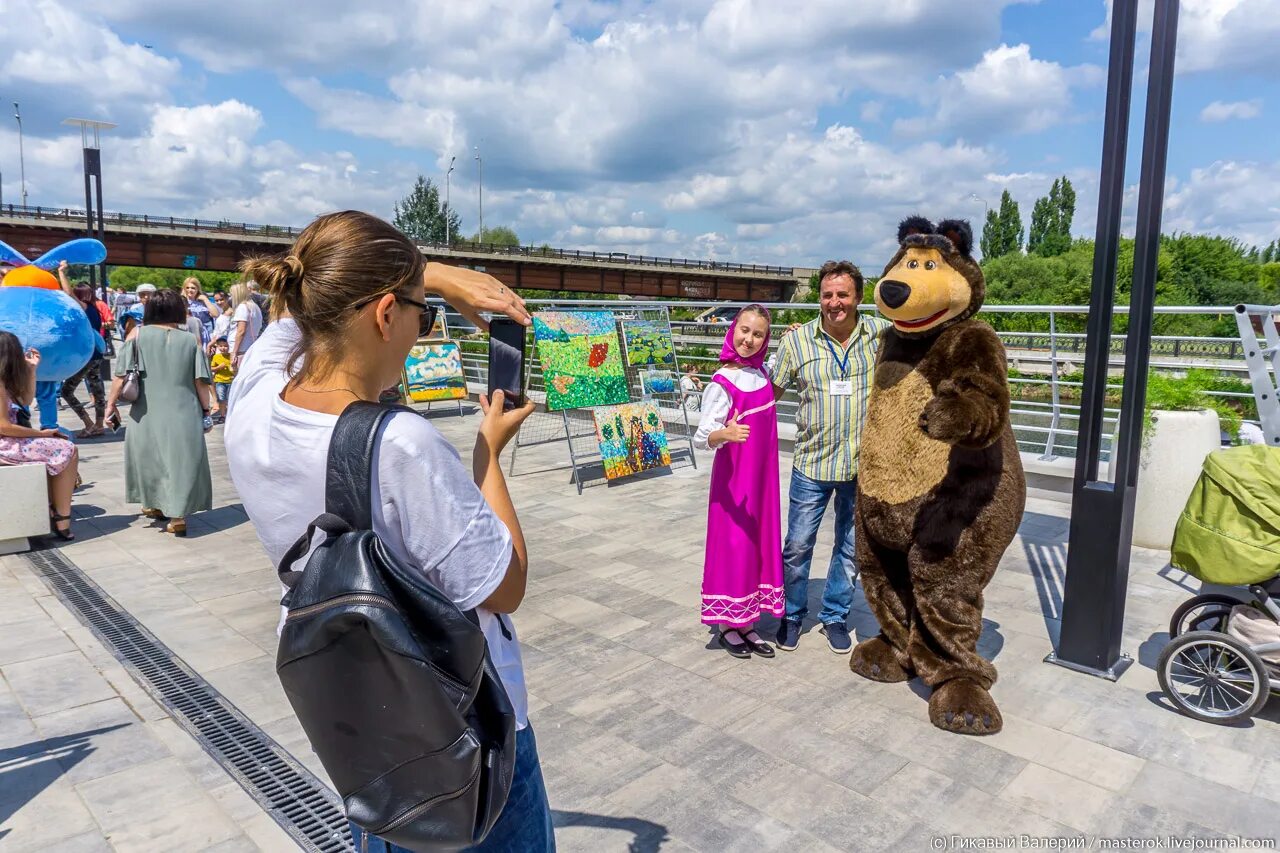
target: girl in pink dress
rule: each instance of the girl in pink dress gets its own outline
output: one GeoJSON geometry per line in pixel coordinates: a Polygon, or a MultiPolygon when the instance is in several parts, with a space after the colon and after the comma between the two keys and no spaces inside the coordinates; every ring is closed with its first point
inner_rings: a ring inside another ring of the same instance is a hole
{"type": "Polygon", "coordinates": [[[42,430],[29,427],[29,417],[23,417],[34,395],[36,369],[40,361],[39,352],[34,349],[24,351],[17,337],[9,332],[0,330],[0,465],[39,463],[45,466],[49,487],[51,532],[66,541],[76,538],[70,531],[70,516],[72,496],[76,483],[78,460],[75,445],[54,429],[42,430]]]}
{"type": "Polygon", "coordinates": [[[721,365],[703,392],[701,420],[693,443],[702,450],[715,450],[711,479],[706,546],[701,601],[701,622],[720,626],[719,643],[734,657],[774,657],[774,648],[760,638],[753,627],[763,612],[781,616],[784,611],[778,464],[778,437],[774,390],[764,367],[770,330],[768,310],[758,305],[750,305],[738,313],[727,332],[720,357],[721,365]]]}

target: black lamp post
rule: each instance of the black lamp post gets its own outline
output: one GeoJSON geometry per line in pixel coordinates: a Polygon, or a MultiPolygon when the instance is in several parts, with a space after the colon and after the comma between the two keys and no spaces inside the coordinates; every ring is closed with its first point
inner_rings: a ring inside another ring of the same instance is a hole
{"type": "Polygon", "coordinates": [[[1133,660],[1120,650],[1127,590],[1134,505],[1138,474],[1166,167],[1179,0],[1155,0],[1139,192],[1130,312],[1127,335],[1118,440],[1113,452],[1114,483],[1098,479],[1111,333],[1136,28],[1137,0],[1114,0],[1092,292],[1087,329],[1086,357],[1060,638],[1056,649],[1046,661],[1116,681],[1133,660]]]}
{"type": "MultiPolygon", "coordinates": [[[[85,190],[86,236],[105,242],[105,229],[103,217],[102,199],[100,131],[114,129],[117,124],[89,119],[67,118],[62,124],[81,127],[85,190]]],[[[105,261],[98,268],[90,267],[90,286],[97,292],[99,277],[105,289],[107,278],[105,261]]]]}

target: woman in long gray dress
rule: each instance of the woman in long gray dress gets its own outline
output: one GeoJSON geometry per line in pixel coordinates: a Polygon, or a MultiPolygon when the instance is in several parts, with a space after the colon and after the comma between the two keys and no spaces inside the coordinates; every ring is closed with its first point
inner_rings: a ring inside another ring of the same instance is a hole
{"type": "Polygon", "coordinates": [[[140,393],[130,408],[125,444],[126,502],[141,503],[143,516],[169,519],[166,531],[179,536],[186,535],[186,516],[212,507],[212,487],[202,417],[209,415],[212,376],[198,339],[185,329],[187,303],[173,290],[160,290],[147,302],[141,331],[122,347],[107,405],[108,416],[113,415],[125,374],[137,367],[141,372],[140,393]]]}

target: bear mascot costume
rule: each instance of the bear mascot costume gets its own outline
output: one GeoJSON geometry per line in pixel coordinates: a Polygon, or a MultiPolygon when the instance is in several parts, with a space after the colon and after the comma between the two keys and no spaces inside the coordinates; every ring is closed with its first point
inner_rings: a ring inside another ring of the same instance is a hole
{"type": "Polygon", "coordinates": [[[851,656],[851,670],[871,680],[896,683],[918,675],[932,689],[928,712],[934,725],[961,734],[991,734],[1002,729],[1002,715],[988,691],[996,678],[995,667],[976,652],[982,627],[983,591],[1017,530],[1025,503],[1025,480],[1009,417],[1010,400],[1004,349],[992,327],[972,318],[984,301],[985,279],[972,254],[972,234],[967,221],[945,220],[936,227],[923,217],[910,217],[899,226],[899,248],[875,288],[875,304],[894,325],[883,333],[860,449],[855,518],[856,552],[866,599],[879,624],[881,634],[858,644],[851,656]]]}

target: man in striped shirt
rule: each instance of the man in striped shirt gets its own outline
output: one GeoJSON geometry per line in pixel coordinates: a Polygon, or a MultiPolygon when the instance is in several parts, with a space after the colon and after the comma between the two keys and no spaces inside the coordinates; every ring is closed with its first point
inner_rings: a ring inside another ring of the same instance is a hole
{"type": "Polygon", "coordinates": [[[853,647],[846,624],[852,601],[854,548],[852,528],[856,487],[858,447],[871,388],[880,334],[890,323],[878,318],[859,315],[857,308],[863,296],[864,280],[859,270],[849,261],[828,261],[819,271],[821,316],[786,335],[778,346],[773,373],[776,397],[792,386],[799,396],[789,501],[788,528],[783,552],[786,594],[785,615],[777,633],[777,645],[786,651],[796,649],[807,608],[809,573],[818,530],[831,497],[835,496],[835,541],[818,618],[832,652],[846,655],[853,647]]]}

